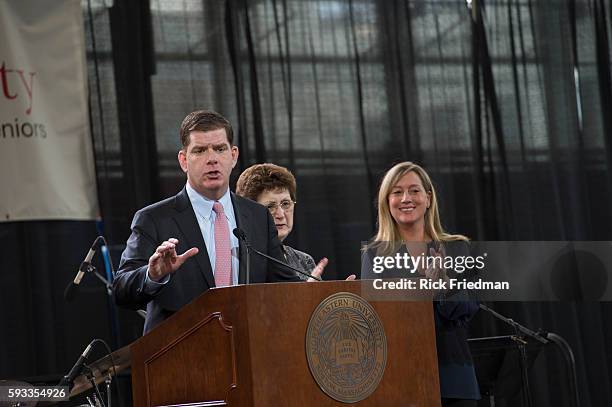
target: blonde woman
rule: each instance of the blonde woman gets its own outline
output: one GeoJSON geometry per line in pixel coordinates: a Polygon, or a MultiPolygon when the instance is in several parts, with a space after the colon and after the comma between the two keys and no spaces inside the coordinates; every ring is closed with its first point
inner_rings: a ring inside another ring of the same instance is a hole
{"type": "MultiPolygon", "coordinates": [[[[398,252],[407,252],[413,255],[426,254],[431,256],[460,255],[469,253],[466,236],[449,234],[442,227],[439,214],[436,192],[429,176],[423,168],[411,162],[402,162],[392,167],[382,179],[377,201],[378,207],[377,232],[365,251],[362,274],[371,276],[372,267],[371,260],[372,256],[391,255],[398,252]]],[[[475,407],[480,395],[472,360],[467,343],[467,322],[474,316],[478,309],[477,301],[469,300],[465,292],[450,292],[434,302],[435,327],[442,402],[442,406],[464,407],[475,407]]],[[[419,271],[427,277],[434,279],[445,279],[454,271],[435,268],[426,268],[419,271]]],[[[383,277],[398,277],[398,274],[387,275],[383,277]]]]}

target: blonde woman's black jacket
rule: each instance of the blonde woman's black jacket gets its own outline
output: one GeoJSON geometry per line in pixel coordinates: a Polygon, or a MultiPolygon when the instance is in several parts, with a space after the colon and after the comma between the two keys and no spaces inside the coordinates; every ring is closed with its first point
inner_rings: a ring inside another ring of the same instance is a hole
{"type": "MultiPolygon", "coordinates": [[[[438,295],[433,303],[436,335],[436,343],[440,381],[440,392],[442,398],[466,399],[481,399],[472,359],[467,341],[468,335],[468,322],[477,312],[479,308],[478,302],[473,293],[463,290],[446,292],[438,295]]],[[[391,269],[379,274],[372,272],[373,260],[377,250],[371,246],[362,254],[362,279],[385,278],[403,278],[410,277],[405,270],[391,269]]],[[[468,242],[463,241],[444,243],[445,256],[466,256],[470,254],[468,242]]],[[[464,278],[463,273],[457,273],[453,270],[446,270],[449,278],[464,278]]],[[[405,246],[401,246],[397,251],[403,255],[406,251],[405,246]]],[[[465,278],[473,278],[469,273],[465,273],[465,278]]],[[[434,246],[430,243],[427,250],[434,246]]]]}

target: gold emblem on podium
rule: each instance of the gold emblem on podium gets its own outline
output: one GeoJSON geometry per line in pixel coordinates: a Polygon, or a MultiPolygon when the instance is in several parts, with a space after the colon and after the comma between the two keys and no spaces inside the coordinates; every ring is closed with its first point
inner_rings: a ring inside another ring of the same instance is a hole
{"type": "Polygon", "coordinates": [[[306,335],[306,353],[310,370],[319,387],[329,396],[338,401],[346,403],[354,403],[366,398],[375,391],[383,375],[387,358],[387,344],[384,329],[380,319],[371,305],[361,297],[351,293],[341,292],[329,296],[319,304],[311,316],[306,335]]]}

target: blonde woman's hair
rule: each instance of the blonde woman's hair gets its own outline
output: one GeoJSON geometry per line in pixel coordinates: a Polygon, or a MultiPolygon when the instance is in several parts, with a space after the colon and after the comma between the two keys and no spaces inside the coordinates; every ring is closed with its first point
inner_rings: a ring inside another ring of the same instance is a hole
{"type": "Polygon", "coordinates": [[[399,181],[403,176],[410,172],[413,172],[418,175],[426,192],[430,197],[430,206],[425,213],[425,232],[433,241],[440,242],[468,240],[466,236],[455,234],[450,234],[445,232],[441,224],[438,208],[437,197],[434,187],[429,176],[422,167],[414,163],[406,161],[397,164],[387,171],[381,182],[377,200],[377,207],[378,211],[377,222],[378,230],[368,247],[376,247],[379,253],[390,253],[396,250],[398,246],[403,242],[397,225],[391,214],[388,199],[392,189],[399,181]]]}

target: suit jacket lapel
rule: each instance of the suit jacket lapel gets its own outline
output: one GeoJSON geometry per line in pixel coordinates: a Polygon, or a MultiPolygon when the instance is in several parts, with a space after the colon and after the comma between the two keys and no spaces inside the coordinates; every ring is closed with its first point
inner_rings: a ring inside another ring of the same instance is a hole
{"type": "MultiPolygon", "coordinates": [[[[245,232],[246,236],[250,236],[251,227],[247,209],[240,205],[239,199],[232,191],[231,198],[237,225],[238,228],[245,232]]],[[[247,254],[247,250],[242,241],[239,240],[239,284],[246,284],[246,265],[248,257],[247,254]]]]}
{"type": "Polygon", "coordinates": [[[194,211],[185,187],[181,192],[176,195],[175,207],[177,212],[174,218],[185,238],[185,242],[188,248],[197,247],[199,251],[195,258],[199,266],[199,269],[210,288],[215,287],[214,278],[207,249],[194,211]]]}

